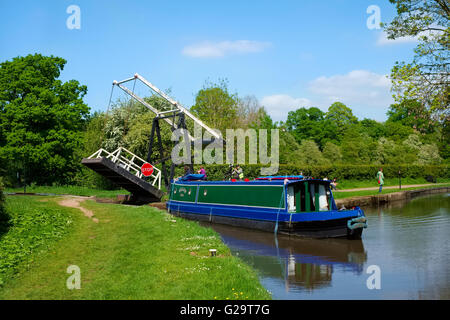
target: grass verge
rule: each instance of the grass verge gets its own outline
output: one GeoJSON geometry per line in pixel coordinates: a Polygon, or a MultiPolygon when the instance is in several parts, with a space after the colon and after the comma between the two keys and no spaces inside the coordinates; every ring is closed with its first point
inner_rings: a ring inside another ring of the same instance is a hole
{"type": "MultiPolygon", "coordinates": [[[[360,188],[375,187],[379,187],[375,176],[373,180],[344,180],[338,181],[338,189],[349,189],[360,188]]],[[[422,178],[401,178],[401,184],[404,185],[423,184],[427,184],[431,183],[422,178]]],[[[399,181],[398,177],[392,178],[386,177],[384,181],[385,186],[399,186],[399,181]]],[[[437,183],[450,183],[450,179],[437,178],[437,183]]]]}
{"type": "Polygon", "coordinates": [[[34,200],[30,201],[23,201],[23,199],[7,199],[5,210],[6,209],[11,217],[9,229],[0,238],[0,287],[20,269],[25,269],[34,263],[33,254],[46,251],[59,239],[63,238],[70,228],[72,223],[70,215],[65,211],[60,209],[56,204],[39,202],[34,200]]]}
{"type": "MultiPolygon", "coordinates": [[[[337,190],[338,191],[333,191],[333,195],[334,199],[342,199],[349,198],[357,196],[370,196],[379,195],[378,190],[368,190],[358,191],[344,192],[337,190]]],[[[414,190],[431,188],[442,187],[449,187],[450,183],[447,184],[436,185],[432,185],[428,186],[405,188],[399,189],[397,188],[393,189],[389,189],[383,188],[382,193],[380,194],[385,194],[398,192],[410,190],[414,190]]]]}
{"type": "MultiPolygon", "coordinates": [[[[96,223],[82,214],[80,210],[73,208],[60,207],[58,213],[52,210],[53,214],[68,215],[73,222],[68,233],[41,252],[32,252],[18,268],[15,276],[10,276],[0,291],[0,299],[207,299],[267,299],[271,296],[261,285],[254,270],[239,259],[231,255],[229,248],[224,245],[218,234],[211,229],[202,227],[197,223],[172,216],[162,211],[146,206],[138,207],[108,204],[101,204],[90,200],[80,203],[83,207],[93,211],[100,222],[96,223]],[[81,272],[81,290],[68,290],[65,284],[70,275],[66,271],[69,265],[77,265],[81,272]],[[210,257],[208,251],[212,248],[217,249],[217,257],[210,257]]],[[[24,207],[55,207],[59,198],[55,197],[45,199],[34,197],[12,197],[7,197],[8,208],[22,211],[24,207]],[[38,203],[44,200],[48,202],[38,203]]],[[[21,241],[20,232],[16,240],[21,241]]]]}
{"type": "MultiPolygon", "coordinates": [[[[95,196],[101,198],[115,198],[121,194],[130,194],[127,190],[122,189],[116,190],[108,190],[94,189],[86,187],[78,186],[67,186],[26,186],[26,193],[41,193],[63,195],[89,196],[95,196]]],[[[5,192],[18,193],[23,193],[25,189],[21,188],[5,188],[5,192]]]]}

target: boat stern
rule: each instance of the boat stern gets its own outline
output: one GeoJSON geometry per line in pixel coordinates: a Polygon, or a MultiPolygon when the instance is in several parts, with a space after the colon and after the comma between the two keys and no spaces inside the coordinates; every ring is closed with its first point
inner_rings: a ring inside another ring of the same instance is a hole
{"type": "Polygon", "coordinates": [[[358,212],[358,216],[354,218],[349,219],[347,222],[347,238],[354,239],[360,239],[362,234],[363,229],[367,228],[367,218],[366,218],[362,209],[358,207],[356,207],[352,210],[356,210],[358,212]]]}

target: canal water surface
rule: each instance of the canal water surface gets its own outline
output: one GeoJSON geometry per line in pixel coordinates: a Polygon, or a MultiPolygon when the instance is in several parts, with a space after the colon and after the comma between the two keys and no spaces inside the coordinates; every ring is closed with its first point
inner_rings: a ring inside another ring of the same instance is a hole
{"type": "Polygon", "coordinates": [[[300,239],[238,228],[216,225],[210,225],[221,235],[224,242],[230,247],[232,254],[239,257],[257,270],[262,284],[271,292],[274,299],[450,299],[450,193],[413,199],[408,202],[395,202],[383,207],[364,209],[368,222],[368,228],[364,230],[362,240],[330,239],[300,239]],[[378,282],[379,288],[373,288],[378,282]]]}

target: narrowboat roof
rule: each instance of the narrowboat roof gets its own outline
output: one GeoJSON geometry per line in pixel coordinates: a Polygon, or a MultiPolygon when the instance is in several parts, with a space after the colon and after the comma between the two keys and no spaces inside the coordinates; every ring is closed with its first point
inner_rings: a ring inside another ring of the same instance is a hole
{"type": "Polygon", "coordinates": [[[284,179],[269,180],[265,180],[261,179],[260,180],[240,181],[222,181],[188,180],[181,180],[173,181],[177,184],[199,185],[197,184],[205,185],[286,185],[293,184],[301,182],[314,181],[319,181],[326,184],[330,184],[331,182],[330,180],[316,179],[308,178],[306,179],[293,179],[289,180],[285,183],[284,179]]]}

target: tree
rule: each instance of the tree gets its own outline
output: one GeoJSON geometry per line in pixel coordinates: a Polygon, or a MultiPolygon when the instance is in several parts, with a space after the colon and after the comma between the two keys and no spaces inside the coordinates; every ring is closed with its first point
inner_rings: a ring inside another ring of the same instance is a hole
{"type": "Polygon", "coordinates": [[[11,217],[8,211],[6,210],[5,205],[5,196],[3,192],[3,182],[1,178],[0,179],[0,238],[1,238],[3,234],[7,231],[9,226],[11,217]]]}
{"type": "Polygon", "coordinates": [[[302,164],[304,163],[299,161],[305,156],[302,154],[302,150],[292,134],[284,129],[281,128],[279,138],[280,138],[279,145],[279,164],[302,164]]]}
{"type": "Polygon", "coordinates": [[[421,103],[415,100],[404,100],[399,103],[391,105],[387,113],[388,117],[388,121],[393,122],[399,122],[403,125],[410,127],[422,133],[432,133],[434,130],[437,123],[433,120],[431,116],[431,112],[421,103]]]}
{"type": "Polygon", "coordinates": [[[287,130],[293,134],[299,144],[304,140],[313,140],[321,147],[326,141],[336,139],[337,126],[330,121],[325,119],[325,113],[316,107],[312,107],[310,108],[300,108],[294,111],[290,111],[287,118],[286,125],[287,130]]]}
{"type": "Polygon", "coordinates": [[[344,104],[340,102],[334,102],[329,108],[325,116],[325,119],[332,123],[336,128],[336,136],[338,141],[341,141],[345,131],[350,125],[358,123],[358,119],[354,116],[351,109],[344,104]]]}
{"type": "Polygon", "coordinates": [[[376,157],[375,159],[377,163],[382,164],[390,164],[407,163],[411,163],[415,160],[414,155],[412,158],[410,153],[405,152],[405,148],[401,144],[397,144],[393,141],[389,139],[383,137],[379,139],[377,146],[375,150],[376,157]]]}
{"type": "MultiPolygon", "coordinates": [[[[111,152],[120,147],[124,147],[144,159],[146,159],[149,147],[149,139],[155,114],[138,102],[133,100],[127,101],[123,100],[119,100],[115,102],[113,107],[109,114],[105,116],[105,122],[104,127],[99,135],[103,135],[100,144],[97,148],[102,147],[111,152]]],[[[166,148],[164,157],[171,153],[166,147],[171,145],[171,127],[164,122],[160,127],[163,144],[166,148]]],[[[153,95],[144,99],[147,103],[159,109],[166,109],[170,106],[168,101],[159,96],[153,95]]],[[[159,148],[153,147],[152,159],[160,159],[159,148]]],[[[190,128],[191,133],[193,128],[190,128]]]]}
{"type": "Polygon", "coordinates": [[[240,128],[261,127],[261,122],[265,119],[264,117],[268,116],[266,111],[264,107],[260,105],[259,101],[254,95],[249,95],[242,98],[238,98],[237,104],[236,117],[237,127],[240,128]]]}
{"type": "Polygon", "coordinates": [[[408,138],[403,141],[403,145],[405,148],[405,154],[409,154],[409,163],[426,164],[438,164],[442,162],[442,158],[439,155],[439,151],[435,143],[428,144],[422,143],[418,134],[411,134],[408,138]]]}
{"type": "Polygon", "coordinates": [[[349,108],[344,104],[340,102],[334,102],[329,108],[327,113],[326,114],[326,119],[330,120],[337,124],[338,128],[343,128],[351,124],[354,124],[358,122],[358,120],[353,114],[351,109],[349,108]]]}
{"type": "Polygon", "coordinates": [[[25,177],[27,182],[48,183],[58,182],[65,183],[73,176],[80,166],[74,152],[82,145],[82,134],[89,112],[88,106],[83,102],[83,98],[87,92],[87,87],[79,84],[75,79],[64,83],[58,78],[66,63],[65,59],[52,56],[48,57],[38,54],[18,57],[0,64],[0,161],[3,167],[7,169],[8,176],[13,179],[19,170],[25,177]]]}
{"type": "Polygon", "coordinates": [[[224,136],[227,129],[236,128],[238,122],[237,119],[238,102],[239,100],[237,94],[230,94],[228,90],[228,84],[226,80],[220,80],[219,83],[206,82],[204,86],[197,94],[195,100],[195,105],[191,107],[191,111],[210,127],[221,131],[224,136]]]}
{"type": "Polygon", "coordinates": [[[334,164],[339,163],[342,159],[342,154],[339,146],[336,145],[331,142],[327,142],[324,147],[322,152],[324,157],[330,161],[334,164]]]}
{"type": "Polygon", "coordinates": [[[385,131],[385,137],[387,137],[392,140],[396,142],[400,142],[407,138],[410,134],[414,133],[414,129],[408,126],[406,126],[399,122],[387,121],[386,121],[384,125],[385,131]]]}
{"type": "Polygon", "coordinates": [[[450,59],[450,8],[447,0],[389,0],[396,6],[397,14],[393,21],[384,27],[389,39],[394,39],[402,37],[414,37],[418,39],[419,43],[415,50],[415,55],[411,63],[397,62],[391,71],[392,89],[398,102],[411,99],[417,100],[434,113],[439,115],[443,118],[448,117],[448,107],[450,103],[449,73],[450,59]]]}
{"type": "Polygon", "coordinates": [[[314,141],[310,140],[305,140],[300,144],[299,151],[299,164],[304,165],[327,165],[331,163],[328,160],[324,158],[318,146],[314,141]]]}
{"type": "Polygon", "coordinates": [[[439,164],[442,162],[442,158],[440,157],[438,147],[434,144],[424,144],[426,145],[422,145],[417,156],[418,160],[417,159],[418,164],[427,165],[435,164],[439,164]]]}
{"type": "MultiPolygon", "coordinates": [[[[82,145],[76,152],[76,158],[79,159],[85,158],[96,152],[101,147],[105,139],[105,128],[108,118],[106,113],[102,112],[94,112],[89,118],[84,132],[82,145]]],[[[113,184],[111,181],[83,165],[72,181],[74,184],[84,186],[101,189],[109,190],[116,189],[117,185],[113,184]]]]}
{"type": "Polygon", "coordinates": [[[450,119],[446,119],[443,123],[442,127],[440,129],[440,135],[438,143],[441,157],[445,159],[450,160],[450,119]]]}
{"type": "Polygon", "coordinates": [[[367,132],[367,133],[371,138],[378,139],[383,136],[385,135],[385,129],[383,123],[380,123],[375,120],[365,118],[361,121],[358,123],[362,126],[362,131],[367,132]]]}
{"type": "Polygon", "coordinates": [[[361,127],[357,125],[354,125],[347,127],[344,133],[341,144],[341,149],[343,161],[344,163],[355,164],[365,164],[370,163],[374,161],[374,151],[376,147],[376,141],[370,137],[367,133],[361,131],[361,127]]]}

